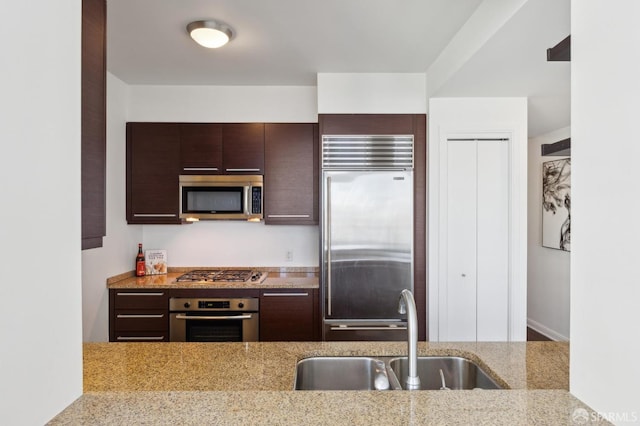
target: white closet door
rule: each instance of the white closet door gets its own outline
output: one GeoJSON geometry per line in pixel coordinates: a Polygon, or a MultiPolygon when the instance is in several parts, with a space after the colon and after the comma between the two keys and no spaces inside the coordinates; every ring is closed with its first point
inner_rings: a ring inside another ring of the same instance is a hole
{"type": "Polygon", "coordinates": [[[476,235],[477,157],[477,143],[467,141],[448,141],[447,146],[447,159],[446,198],[447,210],[446,225],[447,245],[445,321],[444,340],[451,341],[472,341],[476,339],[476,235]]]}
{"type": "Polygon", "coordinates": [[[442,341],[508,341],[509,285],[509,151],[508,140],[448,140],[446,146],[446,196],[444,202],[445,217],[441,217],[445,238],[443,242],[446,247],[445,282],[441,289],[441,322],[444,326],[439,333],[442,341]]]}
{"type": "Polygon", "coordinates": [[[508,341],[508,308],[509,304],[508,291],[509,267],[509,158],[508,143],[504,140],[482,140],[477,142],[477,301],[477,341],[508,341]]]}

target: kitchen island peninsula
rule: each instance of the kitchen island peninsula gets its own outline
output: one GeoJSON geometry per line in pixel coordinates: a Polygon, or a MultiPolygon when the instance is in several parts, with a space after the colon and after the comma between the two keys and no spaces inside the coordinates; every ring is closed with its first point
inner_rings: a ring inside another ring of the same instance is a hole
{"type": "Polygon", "coordinates": [[[293,391],[293,384],[297,360],[315,356],[392,356],[406,354],[406,345],[401,342],[246,342],[242,343],[84,343],[84,394],[49,423],[53,425],[136,424],[399,424],[505,424],[571,424],[577,415],[599,420],[591,410],[568,392],[569,345],[560,342],[496,343],[441,343],[419,342],[419,355],[450,355],[466,357],[478,363],[508,390],[431,391],[293,391]]]}

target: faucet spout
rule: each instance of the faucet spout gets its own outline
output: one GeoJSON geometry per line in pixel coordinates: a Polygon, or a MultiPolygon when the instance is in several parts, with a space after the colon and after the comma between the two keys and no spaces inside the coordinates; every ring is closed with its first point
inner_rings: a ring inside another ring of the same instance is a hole
{"type": "Polygon", "coordinates": [[[403,289],[400,295],[398,305],[398,312],[401,314],[407,314],[408,356],[409,368],[408,375],[405,380],[405,385],[407,390],[416,390],[421,388],[420,379],[417,372],[417,351],[418,331],[417,312],[414,298],[412,292],[407,289],[403,289]]]}

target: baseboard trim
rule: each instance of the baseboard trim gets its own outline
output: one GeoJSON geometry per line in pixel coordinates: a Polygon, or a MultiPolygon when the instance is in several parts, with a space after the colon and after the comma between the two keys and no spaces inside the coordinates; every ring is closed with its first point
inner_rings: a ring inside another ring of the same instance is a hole
{"type": "Polygon", "coordinates": [[[568,337],[561,334],[529,318],[527,320],[527,326],[539,333],[555,341],[569,341],[568,337]]]}

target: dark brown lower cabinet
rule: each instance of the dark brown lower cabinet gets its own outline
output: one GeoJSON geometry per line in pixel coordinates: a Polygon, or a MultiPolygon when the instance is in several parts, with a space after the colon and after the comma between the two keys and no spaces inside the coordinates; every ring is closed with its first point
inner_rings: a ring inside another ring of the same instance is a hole
{"type": "Polygon", "coordinates": [[[260,341],[315,341],[320,340],[320,327],[319,316],[318,289],[263,289],[260,293],[260,341]]]}
{"type": "Polygon", "coordinates": [[[132,290],[110,289],[109,293],[110,309],[110,342],[152,342],[169,341],[168,294],[167,290],[132,290]]]}
{"type": "MultiPolygon", "coordinates": [[[[218,297],[258,297],[258,290],[176,289],[141,290],[137,289],[109,289],[109,341],[114,342],[169,342],[169,297],[201,297],[205,298],[218,297]]],[[[317,341],[321,339],[318,289],[264,289],[260,290],[260,341],[317,341]]]]}

